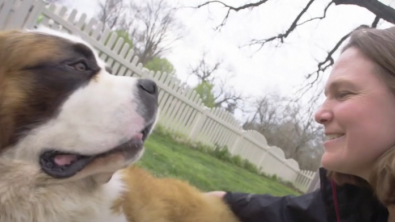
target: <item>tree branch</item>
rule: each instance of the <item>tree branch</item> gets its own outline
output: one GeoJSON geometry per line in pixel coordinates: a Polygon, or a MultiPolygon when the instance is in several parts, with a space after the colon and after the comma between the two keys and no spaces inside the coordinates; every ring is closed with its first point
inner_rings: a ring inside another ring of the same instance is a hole
{"type": "Polygon", "coordinates": [[[370,27],[366,25],[360,25],[360,26],[348,33],[340,39],[332,49],[328,52],[327,56],[324,61],[318,63],[318,69],[315,71],[307,75],[306,78],[309,79],[312,75],[316,74],[317,76],[320,72],[324,72],[327,68],[331,67],[334,63],[333,54],[338,50],[341,45],[350,35],[353,31],[358,29],[370,27]]]}
{"type": "Polygon", "coordinates": [[[380,19],[382,19],[378,16],[376,16],[372,24],[371,25],[372,28],[376,28],[380,19]]]}
{"type": "Polygon", "coordinates": [[[293,22],[286,32],[284,33],[279,34],[276,36],[271,37],[266,39],[260,40],[251,40],[250,44],[248,45],[260,45],[260,47],[258,50],[262,48],[266,43],[279,39],[281,43],[283,43],[285,38],[287,38],[290,33],[295,30],[295,29],[298,25],[299,27],[298,22],[303,15],[304,15],[311,5],[315,0],[310,0],[300,13],[298,15],[293,22]]]}
{"type": "MultiPolygon", "coordinates": [[[[343,36],[336,44],[328,53],[324,61],[319,62],[317,66],[317,70],[311,73],[307,74],[306,79],[310,79],[315,74],[315,78],[304,86],[298,91],[302,91],[301,95],[303,96],[307,91],[309,91],[319,79],[320,73],[324,72],[325,71],[334,64],[333,54],[337,51],[343,42],[349,37],[352,32],[358,29],[364,28],[368,28],[370,26],[364,25],[360,25],[360,26],[343,36]]],[[[380,20],[376,17],[373,23],[373,24],[378,20],[380,20]]]]}
{"type": "Polygon", "coordinates": [[[381,2],[377,0],[333,0],[333,2],[337,5],[354,5],[362,7],[368,10],[377,16],[378,16],[386,21],[390,23],[395,24],[395,9],[389,6],[384,4],[381,2]]]}
{"type": "Polygon", "coordinates": [[[315,17],[307,20],[297,25],[300,26],[306,23],[316,20],[321,20],[325,18],[326,18],[326,14],[329,8],[334,2],[332,1],[330,2],[329,3],[326,7],[325,7],[323,16],[319,17],[315,17]]]}
{"type": "Polygon", "coordinates": [[[260,5],[265,3],[269,0],[263,0],[253,3],[246,4],[238,7],[234,7],[226,4],[220,1],[209,1],[197,6],[196,7],[196,8],[200,8],[207,5],[214,3],[218,3],[223,5],[224,7],[228,8],[228,10],[238,11],[249,8],[260,6],[260,5]]]}
{"type": "Polygon", "coordinates": [[[267,2],[269,0],[263,0],[253,3],[246,4],[238,7],[234,7],[226,4],[220,1],[209,1],[195,7],[197,9],[208,5],[213,3],[217,3],[223,5],[226,9],[227,7],[227,12],[225,16],[220,25],[219,25],[214,29],[216,30],[220,29],[222,27],[226,24],[227,20],[229,17],[231,11],[236,11],[236,12],[244,9],[256,7],[261,5],[267,2]]]}
{"type": "Polygon", "coordinates": [[[314,72],[310,73],[306,76],[306,79],[310,79],[312,75],[316,75],[316,77],[313,81],[309,83],[310,86],[314,85],[314,84],[318,79],[320,73],[325,71],[327,68],[331,67],[334,63],[333,54],[338,50],[341,45],[349,36],[352,32],[350,32],[343,36],[336,44],[328,53],[324,61],[319,62],[318,64],[318,68],[314,72]]]}

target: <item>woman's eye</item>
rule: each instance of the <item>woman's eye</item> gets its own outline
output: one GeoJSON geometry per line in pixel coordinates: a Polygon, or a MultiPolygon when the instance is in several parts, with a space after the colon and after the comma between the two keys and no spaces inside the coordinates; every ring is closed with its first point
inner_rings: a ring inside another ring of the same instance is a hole
{"type": "Polygon", "coordinates": [[[78,62],[70,65],[69,66],[77,71],[83,72],[88,70],[88,69],[87,65],[83,62],[78,62]]]}
{"type": "Polygon", "coordinates": [[[343,91],[338,93],[337,92],[337,96],[339,99],[343,99],[348,96],[352,94],[351,93],[347,91],[343,91]]]}

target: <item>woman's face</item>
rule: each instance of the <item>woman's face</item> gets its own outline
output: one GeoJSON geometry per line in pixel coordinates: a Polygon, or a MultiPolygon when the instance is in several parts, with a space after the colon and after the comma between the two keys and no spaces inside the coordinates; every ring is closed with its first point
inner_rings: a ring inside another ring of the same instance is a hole
{"type": "Polygon", "coordinates": [[[374,63],[367,58],[357,48],[349,48],[340,56],[339,60],[335,63],[325,88],[326,100],[318,110],[315,115],[315,120],[324,126],[327,138],[324,147],[325,151],[321,161],[323,166],[329,170],[356,175],[366,179],[375,160],[386,151],[395,145],[395,97],[391,92],[377,71],[374,63]]]}

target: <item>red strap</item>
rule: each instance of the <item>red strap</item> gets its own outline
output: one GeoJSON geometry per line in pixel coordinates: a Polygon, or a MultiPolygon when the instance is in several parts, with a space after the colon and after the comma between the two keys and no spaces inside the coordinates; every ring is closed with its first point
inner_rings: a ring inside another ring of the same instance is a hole
{"type": "Polygon", "coordinates": [[[339,209],[337,195],[336,190],[336,186],[334,182],[332,181],[331,180],[332,191],[334,203],[335,210],[337,221],[338,222],[340,222],[340,218],[339,209]]]}

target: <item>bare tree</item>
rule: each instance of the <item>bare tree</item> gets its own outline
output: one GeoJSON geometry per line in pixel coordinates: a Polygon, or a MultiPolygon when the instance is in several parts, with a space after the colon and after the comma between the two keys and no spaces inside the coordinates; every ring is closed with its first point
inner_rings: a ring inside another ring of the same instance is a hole
{"type": "Polygon", "coordinates": [[[49,4],[56,4],[54,3],[61,4],[63,3],[67,0],[44,0],[44,3],[49,4]]]}
{"type": "MultiPolygon", "coordinates": [[[[226,84],[231,77],[228,77],[222,80],[218,77],[218,71],[222,68],[223,62],[221,61],[217,61],[210,65],[207,61],[207,54],[203,52],[203,54],[196,66],[190,66],[190,75],[196,77],[198,80],[199,84],[206,84],[208,83],[214,86],[213,92],[205,92],[205,94],[212,93],[213,101],[213,107],[221,107],[231,113],[234,113],[236,109],[241,108],[240,104],[243,102],[244,98],[241,93],[232,88],[228,88],[226,84]]],[[[211,90],[211,88],[209,87],[206,89],[211,90]]]]}
{"type": "Polygon", "coordinates": [[[203,53],[203,54],[197,65],[193,67],[191,66],[189,67],[190,71],[190,74],[193,75],[198,78],[199,83],[204,82],[212,82],[214,79],[215,78],[214,73],[219,69],[222,62],[218,61],[213,64],[215,65],[208,64],[206,60],[207,54],[208,53],[203,53]]]}
{"type": "Polygon", "coordinates": [[[273,131],[279,121],[278,116],[278,110],[281,108],[278,106],[274,106],[275,102],[279,102],[284,100],[284,98],[281,98],[277,95],[268,95],[256,100],[252,105],[254,109],[251,119],[246,122],[243,127],[249,129],[254,129],[260,132],[264,135],[268,134],[269,132],[273,131]]]}
{"type": "Polygon", "coordinates": [[[228,82],[230,78],[228,78],[224,80],[220,80],[220,82],[217,86],[218,90],[215,94],[215,99],[214,97],[215,102],[214,106],[217,107],[221,107],[233,114],[234,113],[236,109],[242,109],[242,104],[244,100],[244,96],[233,88],[229,88],[226,86],[226,82],[228,82]]]}
{"type": "Polygon", "coordinates": [[[129,38],[132,40],[134,49],[138,55],[141,63],[144,65],[148,62],[155,58],[161,58],[164,53],[170,49],[173,42],[181,38],[181,24],[175,17],[176,10],[164,0],[151,0],[143,1],[138,3],[134,2],[129,2],[128,4],[122,0],[106,0],[102,3],[99,3],[101,9],[97,15],[98,19],[112,29],[125,31],[129,34],[129,38]]]}
{"type": "Polygon", "coordinates": [[[118,24],[119,26],[119,21],[123,18],[124,6],[123,0],[106,0],[103,2],[97,0],[100,10],[98,14],[97,15],[98,20],[104,24],[111,29],[115,28],[118,24]]]}
{"type": "MultiPolygon", "coordinates": [[[[381,19],[393,24],[395,24],[395,9],[377,0],[328,0],[326,5],[322,12],[322,16],[312,18],[305,20],[301,20],[304,15],[309,14],[309,10],[314,3],[320,0],[309,0],[306,4],[300,11],[288,27],[285,32],[273,36],[268,38],[258,39],[252,39],[248,45],[256,45],[261,48],[268,43],[272,42],[276,42],[281,44],[284,43],[288,36],[295,32],[300,27],[317,20],[321,20],[326,18],[327,12],[331,7],[342,5],[352,5],[357,7],[361,7],[366,9],[375,15],[375,19],[369,24],[362,24],[357,28],[376,27],[381,19]]],[[[315,84],[319,78],[320,74],[333,65],[334,61],[333,57],[334,53],[338,50],[341,45],[348,37],[353,30],[348,31],[350,32],[345,33],[332,48],[328,50],[327,55],[320,61],[318,61],[317,68],[306,75],[309,82],[306,86],[308,88],[315,84]]],[[[252,9],[256,7],[263,7],[270,0],[260,0],[252,3],[248,3],[238,6],[233,6],[220,1],[215,0],[211,1],[208,1],[195,7],[200,8],[213,4],[218,4],[223,6],[227,12],[222,21],[215,29],[219,29],[225,25],[232,11],[233,12],[237,12],[248,9],[252,9]]]]}
{"type": "Polygon", "coordinates": [[[130,26],[129,30],[134,41],[136,50],[139,56],[141,64],[144,64],[156,57],[160,57],[164,53],[170,49],[172,43],[182,37],[181,32],[181,23],[176,20],[175,15],[176,9],[172,7],[164,0],[148,0],[140,5],[136,4],[131,4],[131,14],[133,14],[134,24],[130,26]]]}
{"type": "Polygon", "coordinates": [[[303,109],[299,102],[286,97],[282,97],[277,95],[271,95],[269,94],[257,100],[254,104],[254,110],[252,116],[243,126],[244,129],[251,129],[256,130],[265,136],[269,145],[280,147],[284,151],[286,158],[293,158],[300,163],[299,164],[302,169],[316,170],[318,168],[323,149],[319,146],[321,145],[323,132],[321,127],[313,121],[311,111],[303,109]]]}

